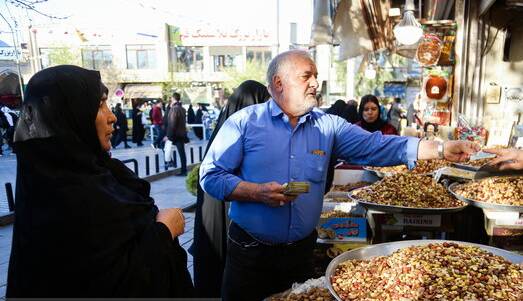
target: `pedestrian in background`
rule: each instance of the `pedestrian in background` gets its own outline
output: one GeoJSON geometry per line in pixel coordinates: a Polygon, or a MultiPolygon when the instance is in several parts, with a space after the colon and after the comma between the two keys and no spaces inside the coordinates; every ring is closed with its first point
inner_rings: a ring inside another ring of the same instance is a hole
{"type": "MultiPolygon", "coordinates": [[[[195,124],[198,124],[203,125],[203,117],[204,111],[207,111],[206,107],[201,103],[198,103],[198,108],[196,112],[195,119],[195,124]]],[[[194,127],[193,130],[198,139],[202,140],[203,138],[203,127],[194,127]]]]}
{"type": "MultiPolygon", "coordinates": [[[[176,146],[177,151],[180,157],[181,169],[178,176],[187,176],[187,164],[185,148],[185,144],[189,142],[187,135],[186,122],[186,112],[180,101],[180,94],[176,92],[172,96],[173,101],[170,106],[169,113],[167,120],[166,137],[167,138],[165,150],[166,158],[171,158],[172,154],[172,147],[167,148],[167,144],[176,146]]],[[[168,164],[172,165],[172,161],[170,159],[168,164]]]]}
{"type": "Polygon", "coordinates": [[[365,130],[372,133],[377,131],[381,131],[385,135],[399,135],[395,128],[388,123],[382,120],[380,116],[381,114],[380,105],[378,100],[376,96],[368,94],[362,97],[359,108],[360,121],[355,124],[359,126],[365,130]]]}
{"type": "MultiPolygon", "coordinates": [[[[0,140],[5,139],[12,152],[14,153],[15,151],[13,147],[13,138],[16,124],[18,120],[18,118],[17,114],[6,106],[2,106],[0,114],[3,114],[5,121],[5,125],[4,129],[5,129],[3,136],[4,137],[0,136],[0,140]]],[[[0,146],[0,154],[2,153],[1,148],[0,146]]]]}
{"type": "Polygon", "coordinates": [[[125,149],[132,147],[128,145],[127,136],[128,126],[127,122],[127,118],[121,107],[121,103],[118,103],[114,109],[114,113],[117,119],[115,123],[114,122],[115,134],[112,141],[113,145],[113,148],[116,148],[123,140],[124,144],[125,149]]]}
{"type": "MultiPolygon", "coordinates": [[[[204,298],[219,298],[221,295],[221,288],[225,263],[226,252],[227,232],[229,221],[227,214],[229,207],[229,203],[217,200],[203,191],[200,185],[198,185],[197,200],[195,215],[194,234],[193,243],[189,250],[193,257],[194,281],[197,297],[204,298]]],[[[206,152],[209,148],[223,124],[234,113],[241,110],[246,107],[267,101],[270,97],[266,87],[262,84],[253,80],[247,80],[241,84],[236,88],[219,115],[216,126],[208,142],[206,152]]]]}
{"type": "Polygon", "coordinates": [[[346,116],[347,121],[353,124],[354,124],[361,120],[360,119],[358,112],[358,104],[356,100],[352,99],[352,100],[347,101],[346,112],[344,115],[346,116]]]}
{"type": "Polygon", "coordinates": [[[189,106],[187,112],[187,122],[188,124],[192,124],[196,123],[196,118],[194,110],[191,103],[189,106]]]}
{"type": "Polygon", "coordinates": [[[181,208],[158,209],[150,195],[150,184],[136,175],[119,160],[110,158],[110,136],[116,119],[107,106],[107,88],[102,84],[99,72],[72,66],[57,66],[42,70],[34,75],[27,85],[19,123],[15,133],[15,147],[17,151],[16,210],[7,280],[6,298],[28,298],[45,297],[50,299],[65,298],[164,298],[191,297],[193,288],[187,268],[187,256],[177,239],[184,231],[185,220],[181,208]]]}
{"type": "Polygon", "coordinates": [[[132,141],[138,145],[136,146],[143,146],[142,140],[143,142],[145,132],[144,125],[142,122],[142,119],[143,113],[140,109],[139,103],[134,101],[133,105],[132,118],[133,122],[132,135],[132,141]]]}
{"type": "Polygon", "coordinates": [[[335,115],[340,117],[344,119],[346,119],[347,118],[343,115],[346,113],[346,108],[347,104],[342,99],[338,99],[335,103],[330,106],[326,111],[327,114],[335,115]]]}
{"type": "Polygon", "coordinates": [[[395,128],[398,133],[400,132],[401,126],[401,119],[405,117],[404,116],[403,109],[401,105],[401,98],[394,98],[394,101],[388,114],[390,117],[389,123],[395,128]]]}
{"type": "Polygon", "coordinates": [[[164,134],[162,129],[163,121],[162,103],[158,100],[154,100],[153,102],[153,106],[151,110],[151,120],[153,132],[153,138],[154,136],[153,145],[152,143],[153,148],[163,148],[162,142],[164,134]]]}

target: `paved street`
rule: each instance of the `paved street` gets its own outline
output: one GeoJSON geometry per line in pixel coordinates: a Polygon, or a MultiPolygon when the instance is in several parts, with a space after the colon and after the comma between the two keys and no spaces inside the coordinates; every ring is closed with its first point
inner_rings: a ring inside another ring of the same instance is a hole
{"type": "MultiPolygon", "coordinates": [[[[159,208],[179,207],[183,208],[195,203],[195,197],[188,192],[185,187],[185,177],[179,177],[171,175],[151,182],[151,194],[159,208]]],[[[151,174],[155,174],[154,154],[159,153],[160,172],[164,171],[163,152],[153,149],[146,140],[143,147],[134,147],[130,149],[124,149],[122,144],[112,152],[113,156],[121,160],[132,159],[137,159],[139,172],[141,177],[145,176],[145,159],[148,155],[150,159],[151,174]]],[[[0,300],[4,299],[7,280],[7,272],[12,236],[13,225],[0,227],[0,300]]],[[[13,191],[16,177],[16,156],[12,155],[7,150],[7,154],[0,158],[0,183],[2,183],[2,191],[0,201],[0,214],[7,212],[7,205],[3,183],[8,182],[13,183],[13,191]]],[[[192,242],[194,222],[194,213],[189,212],[185,213],[186,221],[185,233],[180,238],[180,244],[187,250],[192,242]]],[[[195,163],[199,161],[199,148],[201,145],[203,151],[205,147],[205,143],[199,142],[193,142],[186,145],[186,149],[189,166],[191,164],[190,149],[193,148],[194,158],[195,163]]],[[[192,257],[188,254],[188,267],[192,276],[192,257]]],[[[132,164],[129,164],[129,168],[133,168],[132,164]]]]}

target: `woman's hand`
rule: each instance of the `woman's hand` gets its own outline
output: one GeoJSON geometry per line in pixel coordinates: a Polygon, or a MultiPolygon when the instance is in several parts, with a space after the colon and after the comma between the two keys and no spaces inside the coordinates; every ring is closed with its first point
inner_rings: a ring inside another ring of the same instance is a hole
{"type": "Polygon", "coordinates": [[[482,151],[489,153],[498,155],[497,157],[490,161],[489,164],[492,165],[500,164],[499,170],[503,170],[510,169],[519,170],[523,169],[523,150],[516,149],[512,148],[513,149],[485,149],[482,151]]]}
{"type": "Polygon", "coordinates": [[[166,209],[160,209],[156,217],[156,221],[165,224],[169,229],[173,239],[184,233],[185,219],[181,209],[179,208],[170,208],[166,209]]]}

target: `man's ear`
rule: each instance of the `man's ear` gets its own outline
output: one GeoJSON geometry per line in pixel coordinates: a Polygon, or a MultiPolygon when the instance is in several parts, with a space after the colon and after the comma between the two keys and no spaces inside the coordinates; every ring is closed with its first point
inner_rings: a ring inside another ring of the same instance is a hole
{"type": "Polygon", "coordinates": [[[283,86],[281,77],[279,75],[275,75],[272,80],[274,89],[277,92],[281,92],[283,88],[282,88],[283,86]]]}

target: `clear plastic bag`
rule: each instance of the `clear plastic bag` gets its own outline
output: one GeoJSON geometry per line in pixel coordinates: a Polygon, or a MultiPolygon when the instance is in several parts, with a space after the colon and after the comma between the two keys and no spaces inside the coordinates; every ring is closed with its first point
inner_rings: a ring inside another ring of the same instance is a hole
{"type": "Polygon", "coordinates": [[[442,48],[442,43],[440,39],[434,34],[425,34],[423,38],[419,42],[416,54],[416,59],[420,65],[425,66],[432,66],[437,64],[439,60],[441,54],[442,48]]]}

